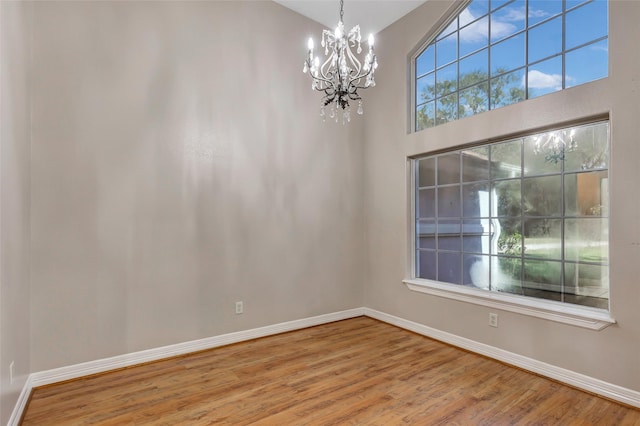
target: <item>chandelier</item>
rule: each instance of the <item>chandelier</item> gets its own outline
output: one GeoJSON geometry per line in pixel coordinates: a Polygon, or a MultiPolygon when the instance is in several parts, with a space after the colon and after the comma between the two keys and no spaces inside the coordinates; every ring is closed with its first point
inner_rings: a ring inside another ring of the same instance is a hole
{"type": "Polygon", "coordinates": [[[362,99],[358,93],[358,89],[363,89],[375,86],[374,73],[377,66],[377,62],[373,47],[374,43],[373,34],[369,35],[368,42],[369,48],[362,64],[351,49],[355,49],[358,55],[362,53],[360,27],[356,25],[347,34],[344,29],[343,18],[343,0],[340,0],[340,19],[335,31],[323,30],[321,43],[326,59],[321,66],[319,56],[314,57],[314,43],[311,37],[308,43],[308,57],[304,64],[303,73],[309,73],[312,78],[312,90],[316,90],[324,93],[320,114],[325,120],[325,107],[329,107],[329,117],[338,121],[341,108],[343,124],[351,120],[351,112],[350,101],[358,101],[357,114],[363,114],[362,99]]]}
{"type": "Polygon", "coordinates": [[[565,153],[573,152],[579,147],[575,139],[575,129],[571,129],[570,131],[553,131],[541,134],[535,137],[533,151],[537,155],[545,155],[545,162],[557,164],[560,161],[565,161],[565,153]]]}

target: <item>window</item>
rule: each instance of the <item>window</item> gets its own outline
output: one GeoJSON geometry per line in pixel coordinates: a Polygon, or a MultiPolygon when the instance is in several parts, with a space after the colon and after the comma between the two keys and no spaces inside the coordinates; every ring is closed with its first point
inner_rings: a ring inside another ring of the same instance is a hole
{"type": "Polygon", "coordinates": [[[608,73],[608,4],[606,0],[583,1],[579,0],[473,0],[414,58],[414,119],[416,131],[515,103],[606,77],[608,73]]]}
{"type": "Polygon", "coordinates": [[[609,122],[604,121],[559,129],[480,146],[412,159],[414,198],[414,278],[452,284],[458,286],[552,301],[567,305],[608,310],[609,292],[608,208],[609,122]]]}

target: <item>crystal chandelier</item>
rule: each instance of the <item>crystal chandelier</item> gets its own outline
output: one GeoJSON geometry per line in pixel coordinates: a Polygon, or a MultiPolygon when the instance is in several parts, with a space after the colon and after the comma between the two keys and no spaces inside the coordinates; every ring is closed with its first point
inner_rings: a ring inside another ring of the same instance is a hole
{"type": "Polygon", "coordinates": [[[571,129],[570,131],[553,131],[536,136],[534,143],[533,153],[537,155],[545,155],[545,162],[557,164],[560,161],[565,161],[565,153],[572,152],[576,150],[578,146],[575,140],[575,129],[571,129]]]}
{"type": "Polygon", "coordinates": [[[314,45],[312,37],[308,43],[308,57],[304,64],[303,73],[309,72],[312,79],[312,89],[317,91],[324,92],[320,114],[325,120],[325,107],[329,106],[329,117],[338,121],[341,108],[343,124],[351,120],[351,109],[349,101],[358,101],[357,114],[363,114],[362,100],[357,90],[375,86],[374,73],[377,66],[377,62],[373,47],[374,39],[372,33],[368,39],[369,49],[362,64],[351,49],[355,49],[358,55],[362,53],[360,28],[358,24],[345,34],[343,19],[343,0],[340,0],[340,19],[335,31],[323,30],[321,44],[324,49],[324,53],[327,58],[320,66],[320,58],[313,55],[314,45]]]}

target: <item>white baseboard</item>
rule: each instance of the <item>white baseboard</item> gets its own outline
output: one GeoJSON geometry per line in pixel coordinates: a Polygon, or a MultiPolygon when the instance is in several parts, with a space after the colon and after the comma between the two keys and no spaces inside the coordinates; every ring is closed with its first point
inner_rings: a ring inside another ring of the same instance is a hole
{"type": "Polygon", "coordinates": [[[364,315],[437,340],[462,348],[535,373],[592,393],[639,408],[640,408],[640,392],[619,386],[572,371],[555,366],[530,358],[452,334],[401,318],[368,308],[363,308],[364,315]]]}
{"type": "Polygon", "coordinates": [[[484,344],[369,308],[362,307],[248,330],[201,339],[69,366],[33,373],[27,379],[9,420],[8,426],[18,426],[20,419],[29,399],[32,389],[37,387],[130,366],[249,340],[364,315],[399,327],[521,368],[578,388],[636,407],[640,408],[640,392],[618,386],[610,383],[484,344]]]}
{"type": "Polygon", "coordinates": [[[29,375],[26,380],[21,392],[19,396],[13,411],[8,421],[7,426],[15,426],[19,425],[22,415],[29,401],[29,400],[33,386],[31,382],[32,378],[32,375],[29,375]]]}
{"type": "Polygon", "coordinates": [[[362,307],[348,310],[291,321],[258,328],[231,333],[152,349],[112,357],[59,368],[33,373],[29,376],[21,393],[9,421],[8,426],[18,425],[33,388],[59,382],[153,361],[239,342],[323,324],[364,315],[362,307]]]}

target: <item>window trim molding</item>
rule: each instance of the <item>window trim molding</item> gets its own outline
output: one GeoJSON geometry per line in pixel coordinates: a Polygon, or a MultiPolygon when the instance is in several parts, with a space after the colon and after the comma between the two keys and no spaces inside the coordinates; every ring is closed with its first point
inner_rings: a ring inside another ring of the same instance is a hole
{"type": "Polygon", "coordinates": [[[409,290],[422,293],[473,304],[502,310],[593,330],[599,331],[617,322],[609,312],[596,308],[568,306],[564,304],[557,304],[552,301],[541,301],[536,299],[504,293],[490,292],[484,290],[465,287],[419,278],[407,278],[402,281],[409,290]]]}
{"type": "MultiPolygon", "coordinates": [[[[406,230],[407,234],[406,247],[405,277],[402,281],[411,291],[511,312],[596,331],[600,331],[609,326],[617,323],[610,310],[599,309],[586,306],[567,304],[545,299],[539,299],[507,293],[495,292],[415,277],[415,212],[416,208],[415,185],[415,164],[414,159],[427,153],[406,156],[406,197],[407,215],[406,230]]],[[[548,130],[570,125],[584,125],[607,119],[611,126],[611,117],[607,115],[546,126],[539,129],[531,129],[515,134],[492,138],[482,141],[482,143],[493,143],[506,138],[519,137],[533,131],[548,130]]],[[[449,149],[462,149],[465,145],[449,147],[449,149]]],[[[430,154],[435,154],[443,151],[437,150],[430,154]]]]}

